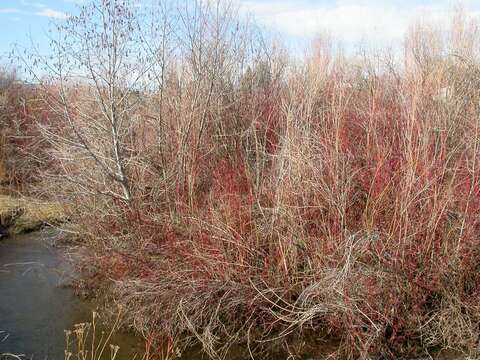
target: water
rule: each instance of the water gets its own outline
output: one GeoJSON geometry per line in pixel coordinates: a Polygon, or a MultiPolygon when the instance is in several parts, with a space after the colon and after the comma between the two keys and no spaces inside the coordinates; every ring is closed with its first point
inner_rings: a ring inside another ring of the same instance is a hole
{"type": "MultiPolygon", "coordinates": [[[[94,304],[83,301],[75,295],[72,289],[62,285],[67,277],[69,269],[57,250],[49,244],[49,236],[33,233],[13,238],[0,240],[0,354],[7,353],[24,354],[26,359],[63,359],[65,345],[64,330],[72,328],[74,324],[90,321],[94,304]]],[[[113,342],[121,347],[118,360],[130,359],[140,351],[140,339],[128,334],[121,334],[115,338],[113,342]]]]}

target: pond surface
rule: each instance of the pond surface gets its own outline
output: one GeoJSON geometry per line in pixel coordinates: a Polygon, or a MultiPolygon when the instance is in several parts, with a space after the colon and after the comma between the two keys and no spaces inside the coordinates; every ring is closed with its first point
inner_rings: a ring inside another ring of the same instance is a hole
{"type": "MultiPolygon", "coordinates": [[[[53,236],[46,233],[33,233],[31,234],[0,240],[0,354],[10,353],[23,354],[26,359],[32,358],[37,360],[52,359],[58,360],[64,358],[65,341],[64,330],[73,328],[74,323],[90,322],[95,305],[91,303],[86,302],[76,296],[71,288],[62,286],[68,277],[69,267],[62,258],[58,250],[51,246],[53,236]]],[[[141,341],[132,335],[120,334],[112,342],[121,347],[118,358],[120,360],[133,358],[133,354],[141,351],[141,341]]]]}

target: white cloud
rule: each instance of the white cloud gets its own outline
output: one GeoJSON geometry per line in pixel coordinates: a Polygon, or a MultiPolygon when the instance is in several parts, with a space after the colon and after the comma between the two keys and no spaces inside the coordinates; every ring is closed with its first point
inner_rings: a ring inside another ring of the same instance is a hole
{"type": "Polygon", "coordinates": [[[0,8],[0,14],[7,14],[18,13],[19,11],[18,9],[14,8],[0,8]]]}
{"type": "MultiPolygon", "coordinates": [[[[387,45],[402,40],[405,33],[414,21],[419,20],[446,25],[449,21],[452,7],[446,0],[437,0],[425,5],[419,5],[413,1],[349,0],[338,0],[331,5],[316,5],[313,1],[273,0],[260,1],[256,0],[239,0],[240,7],[243,11],[252,13],[258,22],[278,32],[295,37],[311,38],[320,32],[326,32],[348,43],[352,44],[368,40],[368,43],[376,45],[387,45]]],[[[480,12],[468,11],[469,15],[480,18],[480,12]]]]}
{"type": "Polygon", "coordinates": [[[47,8],[44,8],[44,9],[35,13],[35,15],[40,16],[58,19],[67,19],[68,17],[68,15],[66,13],[59,11],[47,8]]]}

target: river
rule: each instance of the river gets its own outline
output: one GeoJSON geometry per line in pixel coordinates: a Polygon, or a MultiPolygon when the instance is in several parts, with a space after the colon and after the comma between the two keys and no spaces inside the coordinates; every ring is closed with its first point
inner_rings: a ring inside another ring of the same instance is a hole
{"type": "MultiPolygon", "coordinates": [[[[90,321],[96,304],[87,302],[76,296],[71,288],[63,286],[68,278],[69,268],[67,263],[63,259],[59,250],[52,246],[53,236],[50,232],[34,233],[0,240],[0,355],[6,353],[21,354],[27,359],[43,360],[48,359],[60,360],[64,358],[65,341],[64,330],[73,328],[74,324],[90,321]]],[[[118,360],[132,359],[137,353],[137,359],[141,358],[141,339],[129,334],[119,334],[112,342],[120,346],[118,360]]]]}

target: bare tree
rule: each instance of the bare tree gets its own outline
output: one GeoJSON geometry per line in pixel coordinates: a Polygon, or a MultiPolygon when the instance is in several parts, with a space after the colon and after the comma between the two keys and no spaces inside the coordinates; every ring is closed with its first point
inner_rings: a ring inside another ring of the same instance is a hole
{"type": "Polygon", "coordinates": [[[52,142],[63,165],[61,176],[88,192],[99,193],[128,202],[132,200],[132,185],[129,172],[134,157],[132,149],[131,137],[139,120],[138,109],[141,103],[147,74],[151,68],[151,62],[147,62],[146,54],[134,7],[129,0],[118,0],[112,1],[102,0],[83,7],[78,16],[73,16],[57,26],[57,37],[50,43],[54,54],[53,62],[42,58],[34,59],[49,73],[48,77],[42,76],[42,72],[37,70],[34,74],[44,87],[44,100],[63,120],[62,131],[47,124],[41,124],[46,137],[52,142]]]}

